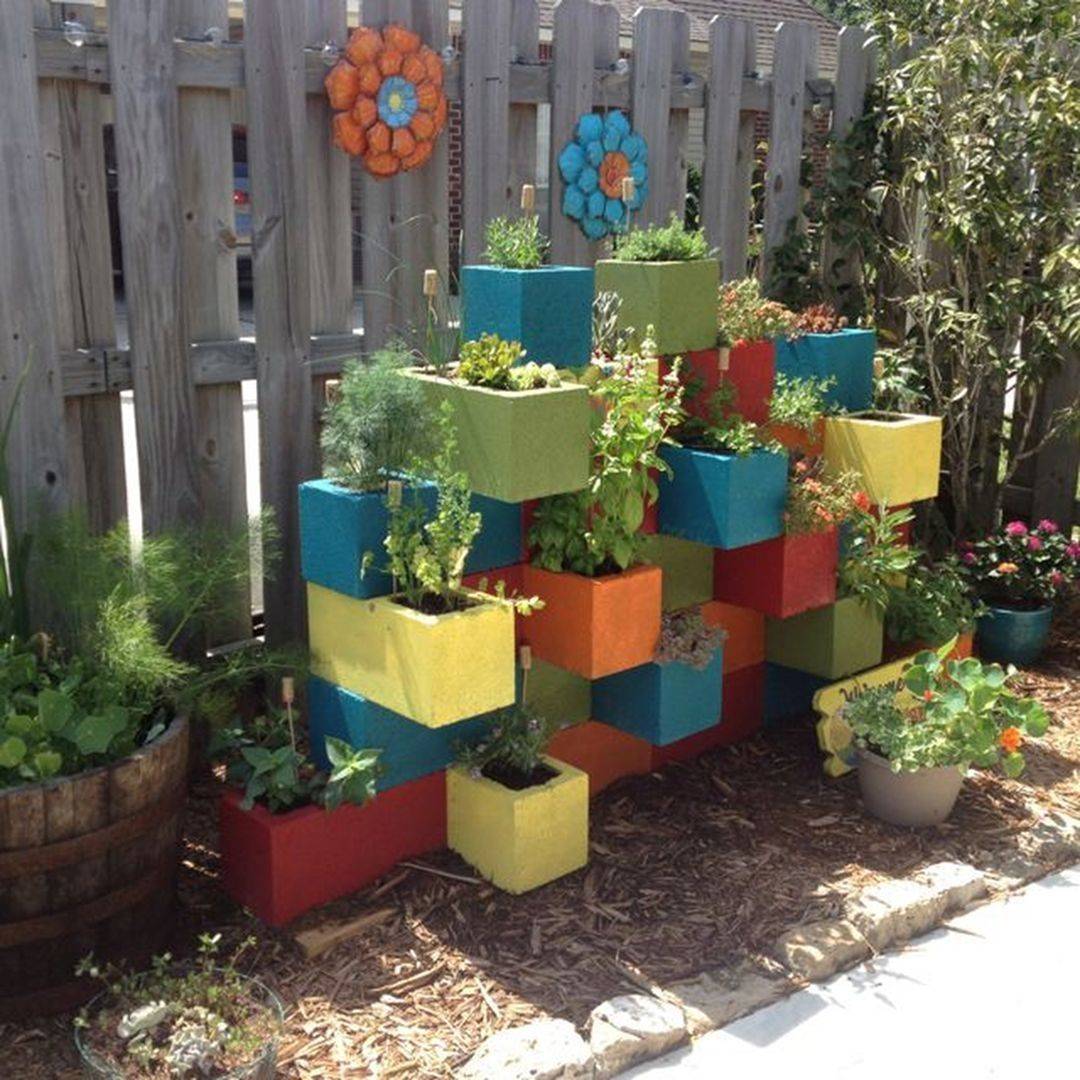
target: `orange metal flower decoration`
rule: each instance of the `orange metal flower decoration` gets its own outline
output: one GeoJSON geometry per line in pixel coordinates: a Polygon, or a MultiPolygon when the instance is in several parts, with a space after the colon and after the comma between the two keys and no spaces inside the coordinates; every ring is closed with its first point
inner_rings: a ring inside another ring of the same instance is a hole
{"type": "Polygon", "coordinates": [[[446,123],[448,106],[443,87],[443,59],[414,32],[394,23],[380,31],[363,25],[352,32],[343,57],[329,73],[324,83],[334,112],[333,131],[334,144],[352,156],[360,157],[368,171],[380,179],[420,167],[431,157],[436,139],[446,123]]]}

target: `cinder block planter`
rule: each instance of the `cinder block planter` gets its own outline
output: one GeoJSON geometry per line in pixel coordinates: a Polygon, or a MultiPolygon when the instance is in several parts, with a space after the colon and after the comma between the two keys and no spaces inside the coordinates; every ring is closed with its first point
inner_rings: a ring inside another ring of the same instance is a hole
{"type": "Polygon", "coordinates": [[[821,456],[824,451],[824,419],[819,419],[811,432],[795,425],[775,423],[768,423],[765,428],[767,436],[789,451],[794,451],[806,456],[821,456]]]}
{"type": "Polygon", "coordinates": [[[874,503],[889,507],[936,497],[938,491],[941,453],[942,423],[940,418],[905,414],[866,413],[825,419],[825,461],[833,471],[854,470],[861,475],[864,488],[874,503]]]}
{"type": "Polygon", "coordinates": [[[438,616],[418,612],[387,596],[358,600],[309,583],[308,604],[312,673],[401,715],[429,727],[440,727],[512,704],[515,699],[514,613],[510,606],[479,593],[465,593],[475,604],[460,611],[438,616]]]}
{"type": "Polygon", "coordinates": [[[787,535],[728,551],[716,551],[714,557],[714,594],[718,599],[757,610],[775,618],[786,618],[804,611],[830,604],[835,601],[839,550],[838,530],[832,529],[825,532],[787,535]]]}
{"type": "MultiPolygon", "coordinates": [[[[694,390],[686,395],[684,405],[690,414],[706,420],[711,418],[713,396],[723,383],[729,385],[733,392],[732,409],[753,423],[764,423],[768,420],[769,402],[773,392],[775,347],[771,340],[740,344],[727,350],[727,370],[721,370],[721,350],[717,347],[685,353],[682,357],[681,380],[694,390]]],[[[660,372],[665,375],[670,369],[670,358],[661,359],[660,372]]]]}
{"type": "Polygon", "coordinates": [[[664,446],[660,454],[671,467],[673,476],[660,479],[659,532],[719,548],[734,548],[778,536],[783,532],[783,516],[787,487],[787,458],[785,454],[760,449],[744,456],[714,453],[678,446],[664,446]]]}
{"type": "Polygon", "coordinates": [[[718,723],[721,715],[722,649],[717,649],[709,665],[701,671],[682,663],[650,663],[597,680],[593,684],[593,714],[595,718],[656,745],[666,745],[697,733],[718,723]]]}
{"type": "Polygon", "coordinates": [[[461,268],[463,340],[476,340],[485,333],[495,333],[505,340],[519,341],[527,352],[526,359],[540,364],[551,363],[559,367],[575,367],[589,363],[592,342],[591,321],[595,274],[593,267],[551,266],[527,270],[478,265],[461,268]]]}
{"type": "Polygon", "coordinates": [[[421,381],[432,409],[438,409],[446,400],[452,404],[460,467],[468,474],[471,489],[479,494],[510,503],[578,490],[587,485],[591,461],[589,390],[584,385],[570,384],[515,392],[466,385],[412,369],[404,375],[421,381]]]}
{"type": "Polygon", "coordinates": [[[883,643],[883,628],[881,616],[854,597],[845,597],[826,607],[819,608],[785,619],[768,619],[766,625],[766,657],[769,662],[791,668],[829,680],[837,679],[875,666],[881,662],[883,643]]]}
{"type": "Polygon", "coordinates": [[[590,720],[560,730],[553,737],[548,748],[550,754],[586,773],[589,779],[589,795],[593,797],[616,781],[631,776],[647,774],[652,768],[653,748],[650,743],[602,722],[590,720]]]}
{"type": "Polygon", "coordinates": [[[583,772],[546,755],[542,760],[556,774],[546,783],[516,791],[483,776],[476,777],[456,765],[447,771],[447,821],[449,846],[487,879],[506,892],[520,894],[540,886],[585,866],[588,858],[588,778],[583,772]]]}
{"type": "Polygon", "coordinates": [[[760,729],[763,723],[764,663],[759,663],[725,675],[723,687],[723,713],[720,722],[696,734],[667,745],[653,748],[653,768],[659,768],[671,763],[691,760],[708,751],[737,743],[753,737],[760,729]]]}
{"type": "Polygon", "coordinates": [[[644,548],[644,558],[651,564],[660,567],[663,575],[662,602],[664,611],[678,610],[706,602],[712,598],[713,550],[704,545],[661,534],[649,536],[644,548]]]}
{"type": "Polygon", "coordinates": [[[871,329],[850,328],[827,334],[807,334],[791,339],[781,338],[776,341],[776,372],[793,377],[824,379],[833,378],[836,383],[826,392],[826,400],[849,411],[858,411],[870,408],[873,400],[874,358],[876,347],[876,332],[871,329]]]}
{"type": "Polygon", "coordinates": [[[616,260],[601,260],[596,263],[596,292],[615,291],[622,299],[619,320],[621,327],[632,327],[640,339],[652,325],[658,352],[665,356],[713,348],[717,339],[717,320],[716,315],[719,274],[718,262],[714,258],[684,262],[628,262],[616,260]]]}
{"type": "Polygon", "coordinates": [[[446,774],[440,771],[382,792],[363,807],[346,804],[331,812],[314,805],[276,815],[257,805],[248,811],[240,808],[241,793],[230,791],[219,802],[219,822],[222,884],[230,896],[271,926],[281,926],[306,911],[364,887],[404,860],[446,847],[446,774]]]}
{"type": "MultiPolygon", "coordinates": [[[[944,642],[933,643],[921,641],[897,642],[891,639],[886,632],[883,654],[883,660],[888,661],[900,658],[911,657],[922,651],[935,650],[942,646],[944,642]]],[[[960,660],[972,656],[974,651],[974,631],[970,631],[959,634],[955,646],[948,658],[960,660]]]]}
{"type": "MultiPolygon", "coordinates": [[[[591,682],[579,674],[535,658],[529,672],[519,672],[519,684],[523,685],[521,696],[523,703],[540,715],[556,724],[565,725],[579,724],[589,719],[591,714],[591,682]]],[[[576,764],[572,759],[561,758],[571,764],[576,764]]]]}
{"type": "Polygon", "coordinates": [[[547,606],[531,615],[523,630],[535,656],[592,680],[651,661],[660,633],[662,594],[662,576],[660,568],[643,564],[618,574],[594,578],[566,572],[550,572],[529,564],[524,571],[524,594],[541,596],[547,606]]]}
{"type": "Polygon", "coordinates": [[[382,750],[379,763],[378,789],[383,792],[443,769],[455,759],[455,743],[472,741],[483,734],[488,720],[479,717],[438,728],[430,728],[390,711],[350,691],[317,677],[308,679],[308,723],[312,759],[323,769],[330,768],[324,745],[327,736],[339,738],[356,748],[377,748],[382,750]]]}
{"type": "MultiPolygon", "coordinates": [[[[389,516],[384,492],[355,492],[340,486],[325,478],[299,485],[302,575],[308,581],[356,598],[382,596],[392,592],[392,578],[379,567],[385,564],[384,544],[389,516]],[[361,564],[366,552],[374,552],[374,563],[361,578],[361,564]]],[[[474,494],[471,506],[482,514],[482,527],[466,561],[466,571],[480,571],[517,562],[522,558],[521,507],[474,494]]],[[[421,484],[417,495],[430,513],[434,512],[436,497],[435,485],[421,484]]],[[[404,499],[414,498],[412,489],[406,489],[404,499]]]]}
{"type": "Polygon", "coordinates": [[[774,723],[794,716],[809,715],[813,712],[813,698],[816,692],[829,683],[828,679],[779,664],[766,663],[764,719],[766,724],[774,723]]]}
{"type": "Polygon", "coordinates": [[[763,664],[765,660],[765,615],[749,608],[714,600],[701,606],[702,618],[711,627],[721,626],[727,633],[723,653],[723,669],[725,676],[744,668],[763,664]]]}

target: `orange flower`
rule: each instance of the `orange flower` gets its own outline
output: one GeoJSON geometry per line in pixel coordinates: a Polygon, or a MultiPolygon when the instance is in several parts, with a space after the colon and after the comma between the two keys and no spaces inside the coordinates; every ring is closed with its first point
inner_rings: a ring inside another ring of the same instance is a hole
{"type": "Polygon", "coordinates": [[[933,700],[934,696],[933,690],[929,688],[923,692],[923,697],[924,701],[929,702],[933,700]]]}
{"type": "Polygon", "coordinates": [[[997,568],[998,573],[1006,575],[1012,574],[1018,572],[1019,567],[1015,564],[1010,562],[1002,562],[997,568]]]}
{"type": "Polygon", "coordinates": [[[1002,731],[999,741],[1002,748],[1008,753],[1013,753],[1017,751],[1022,744],[1022,736],[1020,730],[1015,727],[1008,727],[1002,731]]]}
{"type": "Polygon", "coordinates": [[[869,512],[872,506],[871,498],[863,491],[857,491],[853,498],[854,505],[860,510],[864,512],[869,512]]]}

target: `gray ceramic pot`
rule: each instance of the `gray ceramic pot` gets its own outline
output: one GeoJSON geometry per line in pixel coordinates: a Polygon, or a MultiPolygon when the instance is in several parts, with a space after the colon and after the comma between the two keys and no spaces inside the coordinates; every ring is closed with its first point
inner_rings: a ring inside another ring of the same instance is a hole
{"type": "Polygon", "coordinates": [[[950,815],[960,792],[964,777],[963,772],[956,766],[926,768],[913,772],[893,772],[888,761],[876,754],[860,748],[857,752],[859,785],[866,808],[872,815],[888,823],[903,826],[927,826],[943,823],[950,815]]]}

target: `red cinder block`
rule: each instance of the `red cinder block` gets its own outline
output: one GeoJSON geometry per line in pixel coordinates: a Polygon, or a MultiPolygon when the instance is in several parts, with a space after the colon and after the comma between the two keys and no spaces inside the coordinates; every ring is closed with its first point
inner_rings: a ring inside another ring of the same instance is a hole
{"type": "Polygon", "coordinates": [[[318,806],[308,806],[282,814],[272,814],[258,804],[250,810],[240,808],[241,794],[233,790],[223,795],[219,807],[220,844],[223,885],[231,897],[271,926],[281,926],[308,910],[359,889],[386,873],[402,860],[438,850],[446,846],[445,773],[441,771],[379,793],[373,801],[362,807],[348,804],[329,812],[318,806]]]}
{"type": "MultiPolygon", "coordinates": [[[[484,591],[495,595],[499,582],[503,583],[506,598],[523,593],[524,564],[516,564],[508,566],[466,575],[462,578],[463,588],[480,589],[481,583],[485,582],[484,591]]],[[[515,639],[518,646],[524,643],[524,619],[528,617],[515,614],[515,639]]]]}
{"type": "Polygon", "coordinates": [[[754,609],[775,618],[784,618],[835,602],[839,545],[837,529],[832,529],[825,532],[783,536],[738,548],[714,551],[714,598],[754,609]]]}
{"type": "Polygon", "coordinates": [[[666,746],[653,747],[653,768],[659,768],[669,763],[689,761],[707,751],[750,739],[763,725],[765,664],[761,663],[724,674],[723,681],[721,719],[717,725],[666,746]]]}
{"type": "MultiPolygon", "coordinates": [[[[691,388],[684,403],[688,413],[709,420],[711,399],[722,382],[731,386],[733,391],[732,409],[753,423],[763,424],[768,421],[769,407],[775,380],[775,346],[771,340],[738,344],[729,350],[727,371],[720,369],[720,350],[715,348],[687,353],[682,359],[681,380],[691,388]]],[[[660,362],[661,376],[670,372],[670,358],[662,358],[660,362]]]]}

